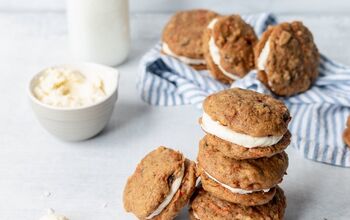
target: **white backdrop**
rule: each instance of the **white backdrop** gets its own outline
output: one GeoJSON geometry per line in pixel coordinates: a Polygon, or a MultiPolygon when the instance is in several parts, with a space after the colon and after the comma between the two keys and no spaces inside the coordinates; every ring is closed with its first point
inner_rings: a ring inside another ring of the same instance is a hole
{"type": "MultiPolygon", "coordinates": [[[[331,1],[327,0],[250,0],[130,0],[131,11],[136,12],[168,12],[181,9],[202,7],[205,8],[211,8],[223,13],[228,12],[232,13],[232,10],[242,13],[249,12],[270,11],[280,13],[306,13],[304,12],[313,13],[346,13],[350,12],[350,0],[335,0],[331,1]]],[[[65,0],[0,0],[0,10],[21,10],[62,11],[65,7],[65,0]]],[[[104,0],[95,0],[99,2],[104,0]]]]}
{"type": "MultiPolygon", "coordinates": [[[[319,49],[330,57],[349,65],[350,49],[349,45],[350,33],[350,0],[193,0],[130,0],[133,13],[131,17],[132,49],[128,62],[118,67],[121,73],[120,96],[110,123],[101,135],[86,142],[68,143],[57,140],[42,129],[32,113],[25,93],[29,77],[44,67],[69,61],[68,52],[66,18],[64,12],[65,0],[0,0],[0,79],[3,83],[0,87],[0,180],[0,220],[35,220],[42,216],[48,208],[53,208],[58,212],[65,214],[72,220],[103,220],[118,219],[127,220],[135,219],[124,211],[121,198],[125,182],[141,158],[154,147],[161,145],[169,146],[181,151],[189,158],[195,160],[199,141],[203,134],[197,122],[201,112],[191,106],[185,106],[169,108],[155,108],[142,102],[135,88],[137,80],[138,64],[142,55],[159,40],[162,29],[174,10],[197,7],[210,8],[224,13],[270,11],[278,13],[281,20],[302,20],[313,32],[319,49]]],[[[289,148],[290,166],[283,184],[288,200],[285,220],[305,220],[316,219],[349,220],[350,176],[349,170],[310,161],[300,156],[294,148],[289,148]]],[[[186,219],[187,214],[185,210],[180,219],[186,219]]]]}

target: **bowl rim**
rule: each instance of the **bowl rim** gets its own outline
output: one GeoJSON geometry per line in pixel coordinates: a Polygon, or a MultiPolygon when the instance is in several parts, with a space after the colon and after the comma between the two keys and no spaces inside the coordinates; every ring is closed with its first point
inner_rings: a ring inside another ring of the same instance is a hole
{"type": "Polygon", "coordinates": [[[88,109],[99,105],[106,101],[110,98],[118,91],[119,85],[120,74],[118,70],[118,69],[108,66],[101,64],[90,62],[77,62],[75,63],[66,63],[54,65],[44,68],[40,71],[35,74],[30,78],[27,90],[28,95],[31,101],[40,106],[44,108],[45,108],[57,111],[71,111],[88,109]],[[39,75],[43,73],[43,71],[49,68],[55,68],[67,66],[72,66],[70,67],[79,66],[83,66],[81,65],[93,66],[95,67],[108,69],[111,71],[115,72],[115,84],[111,92],[108,94],[102,99],[95,103],[89,105],[76,107],[57,107],[50,105],[44,103],[37,99],[33,93],[33,89],[32,84],[33,86],[34,81],[39,75]]]}

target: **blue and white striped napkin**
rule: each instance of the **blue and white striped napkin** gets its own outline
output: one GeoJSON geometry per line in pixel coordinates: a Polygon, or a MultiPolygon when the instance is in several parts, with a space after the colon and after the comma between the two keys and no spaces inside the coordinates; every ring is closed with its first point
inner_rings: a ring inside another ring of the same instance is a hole
{"type": "MultiPolygon", "coordinates": [[[[347,116],[350,115],[350,67],[339,64],[331,60],[324,56],[321,56],[321,62],[319,68],[320,73],[319,77],[311,89],[304,93],[288,98],[278,98],[283,100],[289,108],[292,118],[290,129],[293,135],[291,145],[295,148],[306,158],[320,162],[345,167],[350,167],[350,150],[345,145],[342,139],[342,133],[345,127],[347,116]]],[[[203,100],[210,94],[230,87],[213,79],[206,70],[202,71],[197,71],[175,59],[160,53],[161,47],[160,42],[144,56],[140,64],[140,77],[138,86],[142,99],[152,105],[171,106],[175,105],[192,104],[200,107],[203,100]]],[[[269,90],[261,83],[256,78],[256,71],[252,71],[240,80],[234,82],[231,87],[238,87],[257,91],[261,93],[271,94],[269,90]]],[[[261,35],[268,25],[275,24],[275,17],[270,14],[265,13],[255,15],[243,16],[244,19],[253,26],[258,36],[261,35]]]]}

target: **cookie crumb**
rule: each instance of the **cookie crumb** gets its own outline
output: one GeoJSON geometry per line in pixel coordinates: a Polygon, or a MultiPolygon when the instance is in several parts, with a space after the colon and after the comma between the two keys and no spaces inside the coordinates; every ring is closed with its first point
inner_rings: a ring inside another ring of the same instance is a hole
{"type": "Polygon", "coordinates": [[[292,37],[290,33],[286,31],[282,31],[282,33],[280,37],[279,42],[278,42],[280,46],[282,46],[288,43],[289,39],[292,37]]]}
{"type": "Polygon", "coordinates": [[[47,191],[43,193],[42,197],[44,198],[48,198],[53,194],[51,192],[47,191]]]}
{"type": "Polygon", "coordinates": [[[47,211],[47,214],[51,215],[49,214],[54,214],[55,212],[55,210],[51,208],[50,207],[47,211]]]}

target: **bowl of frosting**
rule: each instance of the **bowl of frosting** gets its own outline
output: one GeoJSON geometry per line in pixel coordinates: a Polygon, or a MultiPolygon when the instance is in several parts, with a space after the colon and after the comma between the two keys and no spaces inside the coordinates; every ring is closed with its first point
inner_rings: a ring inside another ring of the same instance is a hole
{"type": "Polygon", "coordinates": [[[75,64],[65,64],[47,68],[36,74],[31,80],[29,84],[29,97],[32,108],[40,123],[47,131],[61,139],[69,141],[78,141],[88,139],[100,133],[107,124],[111,117],[118,95],[119,72],[115,69],[107,66],[91,63],[79,63],[75,64]]]}

